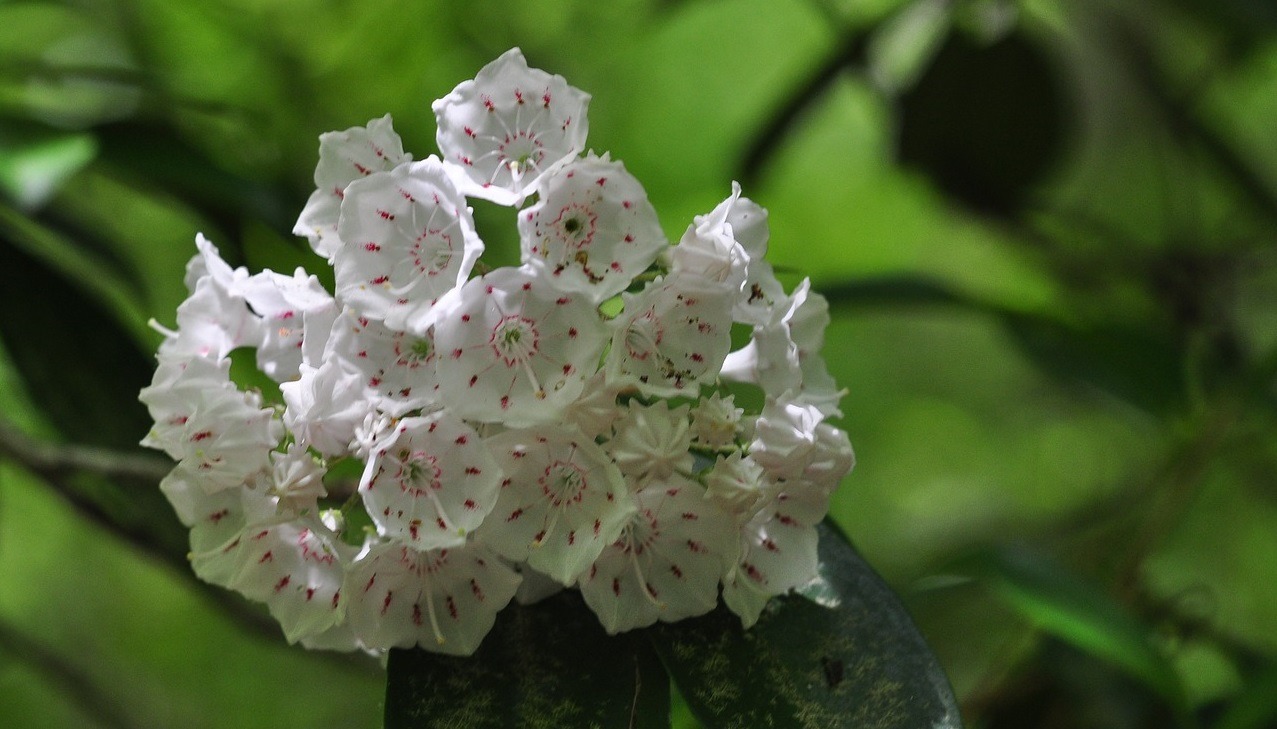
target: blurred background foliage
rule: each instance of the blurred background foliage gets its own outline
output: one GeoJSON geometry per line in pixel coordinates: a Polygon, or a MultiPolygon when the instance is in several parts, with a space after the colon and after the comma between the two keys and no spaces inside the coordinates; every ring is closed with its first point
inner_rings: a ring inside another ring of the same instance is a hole
{"type": "MultiPolygon", "coordinates": [[[[254,605],[197,584],[185,566],[185,534],[155,487],[155,462],[136,448],[149,423],[135,393],[149,381],[157,337],[146,320],[172,324],[195,232],[204,231],[233,263],[284,271],[321,264],[289,231],[311,188],[319,134],[389,113],[416,158],[434,151],[431,102],[510,46],[592,94],[590,144],[619,158],[644,182],[671,238],[728,194],[732,178],[772,213],[771,259],[795,281],[808,274],[833,304],[825,355],[847,394],[843,421],[861,461],[835,498],[833,516],[902,596],[943,662],[972,728],[1176,726],[1233,729],[1277,727],[1277,8],[1265,0],[694,0],[402,2],[398,0],[67,0],[63,3],[0,1],[0,717],[11,727],[377,727],[384,674],[374,662],[289,649],[254,605]]],[[[480,205],[475,214],[492,256],[513,261],[518,249],[508,211],[480,205]]]]}

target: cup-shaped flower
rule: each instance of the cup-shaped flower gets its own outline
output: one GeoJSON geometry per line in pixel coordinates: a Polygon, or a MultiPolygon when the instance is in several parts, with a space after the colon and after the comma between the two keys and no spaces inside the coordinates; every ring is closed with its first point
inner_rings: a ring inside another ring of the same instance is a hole
{"type": "Polygon", "coordinates": [[[259,369],[278,383],[297,378],[303,357],[305,339],[317,336],[322,340],[327,337],[339,309],[333,297],[326,292],[315,275],[308,275],[300,268],[290,277],[267,270],[249,277],[238,287],[250,308],[261,320],[259,340],[251,343],[256,347],[256,356],[259,369]]]}
{"type": "Polygon", "coordinates": [[[609,634],[654,624],[657,620],[671,622],[709,612],[717,605],[720,578],[735,561],[739,538],[734,520],[705,497],[704,488],[690,479],[678,475],[653,482],[635,494],[638,510],[629,520],[618,538],[606,548],[579,581],[582,595],[609,634]]]}
{"type": "Polygon", "coordinates": [[[541,182],[538,202],[520,212],[518,218],[523,261],[536,267],[560,289],[585,293],[597,304],[625,290],[635,276],[644,271],[667,245],[657,215],[640,183],[618,162],[591,154],[564,166],[541,182]]]}
{"type": "Polygon", "coordinates": [[[472,543],[449,549],[420,551],[391,540],[372,549],[350,568],[346,582],[347,618],[354,632],[367,647],[375,649],[421,646],[435,652],[464,656],[472,654],[494,623],[497,613],[509,603],[519,584],[521,578],[486,547],[472,543]]]}
{"type": "Polygon", "coordinates": [[[730,347],[730,335],[732,298],[729,291],[700,276],[673,274],[650,284],[637,295],[623,295],[625,311],[613,321],[612,345],[606,364],[609,381],[637,386],[644,393],[656,396],[696,395],[700,382],[715,378],[730,347]]]}
{"type": "Polygon", "coordinates": [[[368,390],[376,396],[379,409],[396,414],[433,405],[438,399],[438,387],[435,367],[437,355],[432,328],[422,332],[406,332],[395,330],[346,310],[335,323],[327,358],[342,358],[350,370],[360,373],[368,390]]]}
{"type": "Polygon", "coordinates": [[[421,550],[460,546],[496,504],[500,477],[498,467],[477,433],[463,421],[446,411],[438,411],[424,416],[403,418],[389,437],[376,448],[359,489],[368,512],[383,535],[421,550]]]}
{"type": "Polygon", "coordinates": [[[187,468],[200,473],[202,486],[209,492],[240,486],[257,472],[270,467],[270,452],[277,446],[282,433],[273,411],[262,407],[258,396],[227,387],[197,391],[184,412],[176,414],[163,424],[157,423],[142,444],[161,448],[187,468]]]}
{"type": "Polygon", "coordinates": [[[328,132],[320,136],[319,160],[314,176],[316,187],[294,227],[294,234],[307,237],[316,253],[330,260],[341,245],[337,229],[341,202],[346,187],[352,182],[377,172],[387,171],[411,160],[411,155],[404,153],[401,140],[393,130],[390,115],[370,121],[366,127],[354,127],[338,132],[328,132]]]}
{"type": "Polygon", "coordinates": [[[394,330],[425,331],[428,314],[438,298],[465,281],[483,249],[464,198],[456,189],[437,158],[431,158],[359,179],[346,188],[337,229],[343,242],[333,258],[338,296],[363,316],[383,322],[394,330]]]}
{"type": "Polygon", "coordinates": [[[352,369],[341,358],[332,358],[315,367],[307,364],[300,365],[300,375],[297,380],[281,383],[280,388],[285,404],[283,423],[299,442],[327,456],[340,456],[346,454],[355,435],[356,428],[363,422],[373,406],[368,395],[363,376],[352,369]]]}
{"type": "Polygon", "coordinates": [[[574,430],[552,424],[507,431],[490,438],[487,443],[504,474],[496,507],[476,536],[508,559],[520,561],[566,585],[573,583],[617,536],[636,508],[619,470],[593,440],[574,430]]]}
{"type": "Polygon", "coordinates": [[[446,161],[456,165],[463,179],[470,181],[465,194],[506,205],[519,205],[544,174],[582,152],[588,128],[586,114],[590,95],[568,85],[563,77],[528,67],[520,50],[514,47],[481,69],[473,80],[466,80],[432,106],[437,122],[437,144],[446,161]]]}
{"type": "Polygon", "coordinates": [[[598,360],[605,341],[605,328],[594,304],[582,295],[561,292],[526,269],[501,268],[467,282],[445,302],[441,301],[434,333],[440,357],[437,372],[441,399],[463,419],[521,425],[554,420],[560,410],[580,396],[586,380],[596,372],[598,360]]]}
{"type": "Polygon", "coordinates": [[[345,571],[342,553],[346,548],[316,517],[247,526],[240,538],[233,558],[239,568],[229,585],[251,599],[266,603],[271,613],[280,623],[290,643],[326,631],[342,619],[341,593],[345,571]]]}
{"type": "Polygon", "coordinates": [[[756,622],[768,599],[809,582],[817,576],[817,533],[814,526],[802,524],[782,513],[764,509],[742,528],[740,556],[735,568],[729,571],[723,582],[723,599],[727,606],[740,617],[743,625],[748,628],[756,622]]]}

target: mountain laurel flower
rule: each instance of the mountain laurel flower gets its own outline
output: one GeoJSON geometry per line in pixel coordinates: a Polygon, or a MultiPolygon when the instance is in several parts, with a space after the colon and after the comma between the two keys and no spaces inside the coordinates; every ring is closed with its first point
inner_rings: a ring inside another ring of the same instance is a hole
{"type": "Polygon", "coordinates": [[[320,136],[319,163],[313,176],[316,187],[304,208],[293,230],[294,234],[306,237],[316,253],[331,261],[337,250],[342,244],[338,234],[339,213],[346,187],[352,182],[372,174],[393,169],[411,160],[411,155],[404,153],[401,139],[393,130],[390,115],[370,121],[365,127],[353,127],[343,131],[328,132],[320,136]]]}
{"type": "Polygon", "coordinates": [[[321,137],[312,193],[293,228],[331,269],[332,277],[233,268],[201,234],[183,274],[189,296],[177,307],[173,329],[152,322],[160,336],[156,372],[139,396],[155,422],[141,443],[166,452],[176,463],[159,487],[189,531],[191,567],[199,578],[264,604],[290,641],[315,649],[374,651],[413,647],[461,657],[474,653],[512,599],[527,604],[560,591],[576,592],[609,634],[706,614],[721,602],[750,627],[771,598],[805,584],[816,572],[816,524],[827,515],[831,494],[855,464],[848,435],[831,423],[842,395],[821,357],[829,305],[804,281],[788,293],[768,261],[769,215],[736,184],[672,246],[641,183],[608,153],[586,152],[588,95],[558,76],[532,67],[512,48],[434,104],[439,156],[409,154],[388,116],[321,137]],[[510,222],[521,243],[519,266],[489,266],[470,205],[476,198],[516,208],[510,222]],[[733,352],[733,326],[751,336],[733,352]],[[243,370],[250,356],[265,380],[243,370]]]}
{"type": "Polygon", "coordinates": [[[461,82],[451,93],[431,105],[438,125],[437,142],[445,160],[459,169],[462,178],[470,183],[464,191],[469,195],[505,205],[520,205],[543,177],[583,151],[588,128],[586,113],[591,96],[569,85],[563,77],[528,67],[522,52],[515,47],[481,69],[474,80],[461,82]]]}
{"type": "Polygon", "coordinates": [[[657,215],[640,183],[618,162],[591,154],[566,165],[542,181],[538,201],[520,213],[518,219],[523,261],[543,269],[542,274],[564,291],[585,293],[597,304],[627,289],[636,274],[645,270],[668,244],[660,227],[657,215]]]}

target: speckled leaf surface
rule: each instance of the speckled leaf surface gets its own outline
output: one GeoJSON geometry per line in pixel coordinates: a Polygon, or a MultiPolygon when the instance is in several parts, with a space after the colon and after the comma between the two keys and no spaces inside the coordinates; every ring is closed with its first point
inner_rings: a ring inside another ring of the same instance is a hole
{"type": "Polygon", "coordinates": [[[658,627],[650,632],[654,645],[697,718],[707,727],[777,727],[883,729],[956,729],[961,726],[957,705],[945,675],[897,597],[837,531],[822,524],[819,549],[821,579],[800,594],[774,600],[754,627],[744,632],[737,617],[722,608],[703,618],[658,627]]]}
{"type": "Polygon", "coordinates": [[[393,649],[389,656],[385,720],[385,729],[525,727],[529,729],[583,727],[653,729],[669,726],[669,681],[656,656],[639,634],[608,637],[576,593],[563,593],[531,606],[512,605],[499,615],[495,626],[474,656],[460,659],[419,650],[393,649]]]}

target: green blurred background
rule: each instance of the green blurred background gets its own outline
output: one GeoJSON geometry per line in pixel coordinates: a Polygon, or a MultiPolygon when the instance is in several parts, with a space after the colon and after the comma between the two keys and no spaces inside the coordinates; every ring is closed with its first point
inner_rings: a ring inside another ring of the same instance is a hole
{"type": "MultiPolygon", "coordinates": [[[[833,305],[825,355],[847,394],[842,409],[860,463],[835,497],[833,516],[904,599],[952,680],[970,728],[1187,726],[1252,729],[1277,725],[1277,6],[1265,0],[690,0],[404,2],[400,0],[69,0],[65,3],[0,1],[0,725],[8,727],[378,727],[383,676],[376,662],[289,649],[255,606],[197,583],[185,567],[184,535],[145,467],[126,458],[110,479],[77,468],[71,457],[103,462],[98,447],[133,456],[149,422],[135,394],[149,380],[157,338],[146,319],[172,323],[195,233],[204,231],[235,264],[286,271],[323,266],[289,231],[311,188],[319,135],[389,113],[415,158],[435,152],[431,102],[510,46],[591,94],[590,146],[619,158],[644,184],[671,238],[726,196],[733,178],[771,212],[771,258],[791,284],[808,274],[833,305]]],[[[492,258],[514,260],[518,248],[509,211],[479,204],[476,214],[492,258]]]]}

